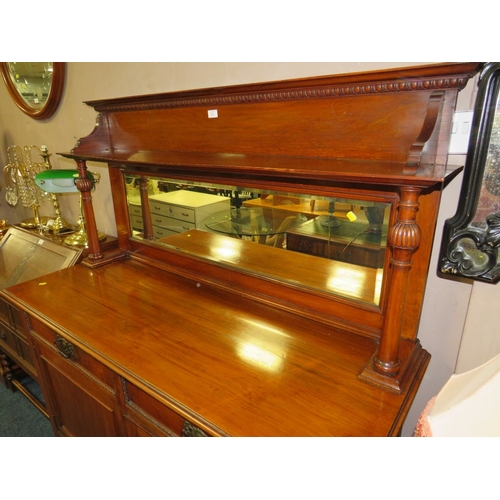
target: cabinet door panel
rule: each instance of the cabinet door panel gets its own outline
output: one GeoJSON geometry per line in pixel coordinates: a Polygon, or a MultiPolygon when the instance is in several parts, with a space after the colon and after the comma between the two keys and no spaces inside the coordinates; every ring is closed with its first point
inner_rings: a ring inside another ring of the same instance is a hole
{"type": "Polygon", "coordinates": [[[46,385],[48,389],[50,411],[60,435],[71,436],[93,436],[97,437],[121,435],[117,405],[115,395],[105,387],[63,358],[45,345],[38,344],[40,356],[40,363],[46,385]]]}

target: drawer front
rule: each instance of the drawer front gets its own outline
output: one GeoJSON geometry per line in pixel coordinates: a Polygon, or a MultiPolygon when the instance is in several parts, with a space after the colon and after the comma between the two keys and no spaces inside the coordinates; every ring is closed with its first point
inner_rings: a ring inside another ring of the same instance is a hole
{"type": "Polygon", "coordinates": [[[16,336],[12,330],[8,327],[2,323],[0,323],[0,346],[4,345],[8,347],[13,351],[17,353],[18,351],[16,340],[16,336]]]}
{"type": "Polygon", "coordinates": [[[175,205],[151,201],[150,206],[150,210],[152,214],[157,215],[168,217],[188,222],[195,223],[195,210],[191,208],[175,205]]]}
{"type": "Polygon", "coordinates": [[[137,205],[129,204],[129,212],[130,216],[137,216],[142,218],[142,209],[140,205],[137,205]]]}
{"type": "Polygon", "coordinates": [[[168,212],[169,205],[165,203],[158,202],[153,200],[150,200],[150,210],[151,214],[167,216],[169,215],[168,212]]]}
{"type": "Polygon", "coordinates": [[[11,318],[10,311],[10,307],[4,300],[0,299],[0,321],[3,321],[5,324],[10,325],[12,321],[11,318]]]}
{"type": "Polygon", "coordinates": [[[195,211],[196,210],[180,206],[172,205],[168,205],[168,216],[172,217],[181,221],[188,222],[192,223],[194,226],[195,220],[195,211]]]}
{"type": "Polygon", "coordinates": [[[27,338],[24,324],[22,320],[21,312],[16,308],[0,298],[0,321],[2,321],[12,329],[16,331],[22,338],[27,338]]]}
{"type": "Polygon", "coordinates": [[[125,396],[126,413],[135,420],[139,422],[153,435],[165,435],[180,436],[183,430],[185,419],[181,416],[157,400],[134,385],[124,380],[123,385],[125,396]]]}
{"type": "Polygon", "coordinates": [[[131,227],[134,229],[142,230],[143,228],[143,222],[142,217],[131,215],[130,218],[131,227]]]}
{"type": "Polygon", "coordinates": [[[176,233],[186,231],[191,229],[195,229],[194,223],[183,221],[169,217],[159,216],[152,213],[152,222],[153,226],[161,227],[162,228],[167,229],[176,233]]]}
{"type": "Polygon", "coordinates": [[[21,313],[20,311],[13,307],[11,307],[11,311],[12,319],[13,322],[12,325],[18,335],[22,338],[27,339],[27,337],[24,324],[22,320],[21,313]]]}
{"type": "Polygon", "coordinates": [[[156,238],[160,239],[178,233],[173,231],[163,228],[157,226],[153,226],[153,233],[155,237],[156,238]]]}
{"type": "Polygon", "coordinates": [[[68,361],[77,366],[90,377],[95,379],[107,386],[110,391],[114,392],[116,376],[113,371],[59,335],[43,323],[33,317],[30,317],[30,322],[33,335],[37,338],[42,339],[56,352],[62,357],[67,359],[68,361]]]}
{"type": "Polygon", "coordinates": [[[167,227],[170,229],[174,231],[175,232],[182,232],[187,231],[193,229],[195,229],[195,224],[187,221],[184,221],[176,219],[169,219],[170,223],[171,224],[167,227]]]}

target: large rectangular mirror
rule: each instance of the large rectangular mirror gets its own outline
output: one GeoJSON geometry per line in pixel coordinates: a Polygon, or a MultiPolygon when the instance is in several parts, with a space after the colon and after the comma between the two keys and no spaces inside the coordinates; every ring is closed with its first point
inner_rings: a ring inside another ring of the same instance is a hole
{"type": "Polygon", "coordinates": [[[302,193],[259,189],[242,186],[125,174],[131,238],[149,241],[159,245],[170,246],[246,270],[309,287],[375,305],[379,305],[386,252],[387,232],[392,204],[370,200],[335,198],[302,193]],[[205,245],[194,245],[193,240],[208,237],[200,232],[214,235],[205,245]],[[141,197],[141,184],[147,193],[146,208],[141,197]],[[188,232],[190,239],[180,239],[177,235],[188,232]]]}

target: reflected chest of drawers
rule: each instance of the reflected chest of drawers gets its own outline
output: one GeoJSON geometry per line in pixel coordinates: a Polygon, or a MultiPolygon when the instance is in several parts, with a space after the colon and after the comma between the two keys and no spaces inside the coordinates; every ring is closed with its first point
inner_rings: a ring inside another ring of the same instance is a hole
{"type": "MultiPolygon", "coordinates": [[[[155,238],[160,238],[193,229],[204,229],[203,224],[204,219],[215,213],[230,210],[230,198],[213,194],[201,193],[193,191],[180,190],[157,194],[150,196],[150,210],[155,238]]],[[[143,228],[140,201],[136,203],[129,203],[129,212],[132,226],[136,231],[143,228]]]]}

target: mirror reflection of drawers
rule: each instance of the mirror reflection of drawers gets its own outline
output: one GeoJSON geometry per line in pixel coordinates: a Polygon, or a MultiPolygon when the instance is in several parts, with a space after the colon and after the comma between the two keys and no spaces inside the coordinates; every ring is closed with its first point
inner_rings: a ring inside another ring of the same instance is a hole
{"type": "Polygon", "coordinates": [[[140,200],[128,200],[128,206],[130,222],[132,230],[140,232],[143,230],[143,226],[142,211],[141,207],[140,200]]]}
{"type": "MultiPolygon", "coordinates": [[[[222,196],[186,190],[178,190],[154,195],[149,197],[151,219],[155,238],[159,238],[201,227],[201,222],[208,216],[225,210],[230,211],[230,198],[222,196]]],[[[132,228],[137,231],[142,231],[143,227],[142,215],[140,202],[129,201],[129,214],[132,228]]]]}

